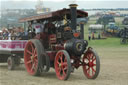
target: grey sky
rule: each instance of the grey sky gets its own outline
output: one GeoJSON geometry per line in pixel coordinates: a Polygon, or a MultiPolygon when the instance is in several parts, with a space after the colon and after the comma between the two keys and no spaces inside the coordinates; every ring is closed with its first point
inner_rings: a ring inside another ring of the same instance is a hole
{"type": "MultiPolygon", "coordinates": [[[[114,1],[110,0],[76,0],[75,4],[76,2],[79,6],[79,8],[128,8],[128,0],[112,0],[114,1]]],[[[2,8],[13,8],[11,9],[15,8],[13,9],[20,8],[29,8],[27,9],[31,8],[35,8],[36,3],[37,5],[37,0],[0,0],[1,1],[0,6],[2,8]]],[[[43,0],[43,3],[45,7],[49,7],[53,9],[51,10],[54,10],[64,8],[68,8],[68,5],[71,3],[73,3],[73,0],[43,0]]]]}

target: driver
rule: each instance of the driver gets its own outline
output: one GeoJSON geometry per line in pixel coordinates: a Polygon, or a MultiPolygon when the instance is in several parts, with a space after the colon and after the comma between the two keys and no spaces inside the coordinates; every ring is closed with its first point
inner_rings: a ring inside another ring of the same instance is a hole
{"type": "Polygon", "coordinates": [[[35,37],[39,39],[41,38],[41,34],[42,34],[44,29],[44,25],[40,23],[39,23],[36,21],[35,20],[33,26],[36,36],[35,37]]]}
{"type": "Polygon", "coordinates": [[[65,32],[73,30],[69,27],[65,27],[64,30],[65,32]]]}

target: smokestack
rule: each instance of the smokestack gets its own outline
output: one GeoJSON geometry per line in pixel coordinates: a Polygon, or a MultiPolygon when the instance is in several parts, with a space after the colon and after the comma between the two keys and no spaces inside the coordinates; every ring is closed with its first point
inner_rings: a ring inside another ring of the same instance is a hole
{"type": "Polygon", "coordinates": [[[77,14],[77,6],[79,5],[75,4],[70,4],[69,7],[70,5],[71,18],[71,28],[74,30],[76,30],[77,22],[76,24],[77,14]]]}

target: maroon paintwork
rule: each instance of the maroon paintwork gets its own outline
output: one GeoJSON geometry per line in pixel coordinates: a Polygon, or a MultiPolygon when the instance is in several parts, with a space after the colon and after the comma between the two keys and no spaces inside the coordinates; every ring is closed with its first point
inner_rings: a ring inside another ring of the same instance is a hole
{"type": "MultiPolygon", "coordinates": [[[[33,16],[25,18],[20,19],[19,22],[24,22],[36,20],[43,19],[49,19],[49,18],[53,20],[53,21],[59,19],[59,20],[64,18],[62,17],[65,15],[66,15],[68,20],[69,19],[71,18],[70,11],[70,9],[63,9],[61,10],[55,11],[53,12],[45,13],[35,16],[33,16]]],[[[87,17],[88,15],[88,13],[80,10],[77,10],[77,18],[83,17],[87,17]]]]}

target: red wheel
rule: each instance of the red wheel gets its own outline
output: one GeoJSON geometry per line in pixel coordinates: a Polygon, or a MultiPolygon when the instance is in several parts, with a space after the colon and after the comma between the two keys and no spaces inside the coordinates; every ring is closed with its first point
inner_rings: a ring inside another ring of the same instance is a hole
{"type": "Polygon", "coordinates": [[[30,40],[32,41],[28,41],[25,48],[24,53],[24,60],[27,71],[30,75],[34,75],[35,76],[40,74],[39,67],[39,59],[41,55],[41,49],[37,42],[35,41],[37,40],[30,40]]]}
{"type": "Polygon", "coordinates": [[[56,75],[58,79],[63,80],[67,80],[69,78],[71,70],[71,66],[69,54],[64,50],[60,50],[62,51],[59,51],[56,55],[54,64],[55,66],[56,75]]]}
{"type": "Polygon", "coordinates": [[[98,76],[100,69],[100,62],[99,57],[95,51],[91,48],[89,48],[85,54],[83,58],[83,71],[86,77],[90,79],[94,79],[98,76]]]}

